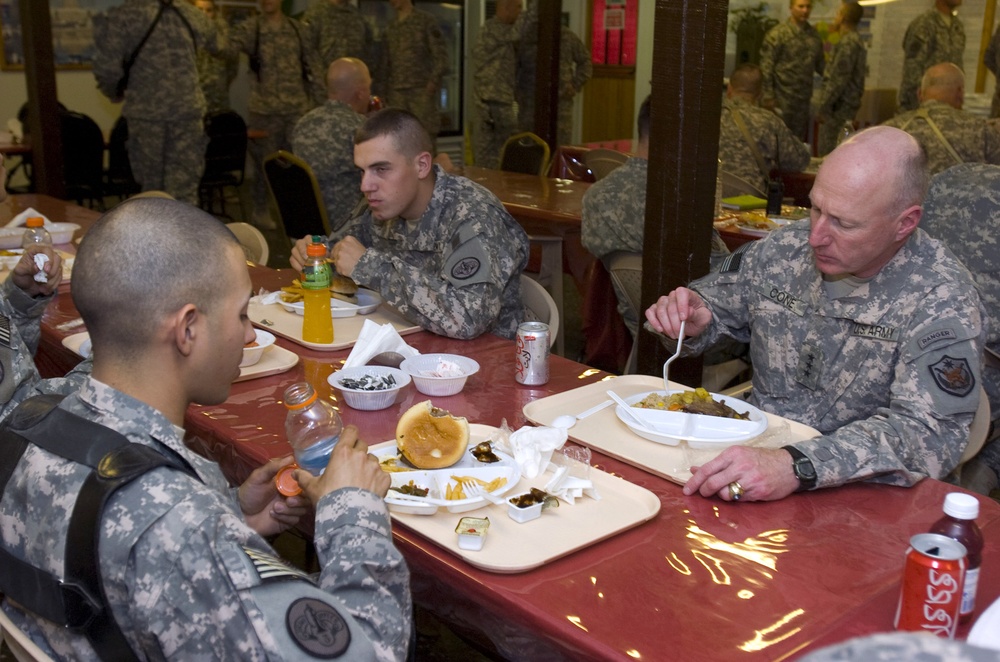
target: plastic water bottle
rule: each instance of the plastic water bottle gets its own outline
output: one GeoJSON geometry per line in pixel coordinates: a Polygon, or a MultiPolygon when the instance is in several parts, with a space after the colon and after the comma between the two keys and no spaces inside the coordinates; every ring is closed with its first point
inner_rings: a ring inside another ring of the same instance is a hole
{"type": "Polygon", "coordinates": [[[315,475],[321,475],[326,467],[330,456],[343,430],[343,424],[337,411],[328,403],[318,398],[317,393],[308,382],[299,382],[288,387],[284,394],[284,403],[288,411],[286,416],[285,427],[286,436],[292,448],[297,465],[315,475]]]}
{"type": "Polygon", "coordinates": [[[22,247],[25,248],[36,245],[44,245],[51,246],[53,242],[50,233],[44,228],[44,219],[40,217],[29,217],[26,221],[26,229],[22,237],[22,247]]]}
{"type": "Polygon", "coordinates": [[[956,540],[964,545],[967,551],[967,563],[960,612],[960,623],[967,623],[971,618],[975,609],[975,600],[984,542],[981,532],[975,521],[979,513],[979,502],[975,497],[964,493],[954,492],[947,495],[943,507],[945,515],[932,526],[929,532],[941,534],[956,540]]]}
{"type": "Polygon", "coordinates": [[[304,313],[303,318],[302,337],[305,342],[320,344],[331,344],[334,339],[329,289],[332,276],[329,264],[326,259],[327,248],[319,236],[313,236],[313,242],[307,246],[307,258],[302,270],[300,279],[303,290],[304,313]]]}
{"type": "Polygon", "coordinates": [[[837,145],[841,144],[852,136],[854,132],[854,127],[852,121],[846,121],[838,132],[837,141],[837,145]]]}

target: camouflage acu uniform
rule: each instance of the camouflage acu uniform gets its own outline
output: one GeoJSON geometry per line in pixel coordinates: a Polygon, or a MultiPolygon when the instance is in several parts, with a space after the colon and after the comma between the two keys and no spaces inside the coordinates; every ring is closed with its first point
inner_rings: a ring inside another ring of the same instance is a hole
{"type": "Polygon", "coordinates": [[[435,333],[453,338],[470,339],[487,332],[506,338],[513,338],[524,314],[519,277],[526,266],[529,246],[526,234],[494,195],[481,186],[465,178],[448,174],[435,164],[435,185],[429,206],[417,222],[411,223],[399,218],[385,222],[375,221],[367,208],[351,221],[344,234],[356,237],[367,249],[356,265],[352,276],[359,284],[374,290],[411,322],[435,333]]]}
{"type": "Polygon", "coordinates": [[[994,33],[986,50],[984,56],[984,65],[995,75],[995,88],[992,103],[990,117],[995,118],[1000,117],[1000,26],[994,33]]]}
{"type": "MultiPolygon", "coordinates": [[[[230,110],[229,89],[231,84],[237,75],[239,62],[238,57],[232,54],[215,55],[203,48],[199,48],[197,55],[197,66],[200,85],[206,100],[206,114],[224,111],[230,110]]],[[[220,34],[225,35],[228,29],[227,24],[221,17],[215,20],[216,27],[220,34]]]]}
{"type": "Polygon", "coordinates": [[[902,78],[898,95],[899,110],[912,110],[917,108],[919,104],[917,94],[923,74],[930,67],[939,63],[950,62],[963,69],[963,55],[965,47],[965,35],[962,20],[956,15],[951,16],[950,22],[938,11],[933,8],[915,18],[908,26],[903,41],[904,58],[902,78]]]}
{"type": "Polygon", "coordinates": [[[357,113],[344,103],[329,98],[325,104],[309,112],[296,124],[292,137],[293,152],[311,165],[323,196],[331,229],[339,238],[339,231],[347,222],[360,199],[361,172],[355,167],[353,155],[354,145],[353,139],[355,130],[364,122],[364,116],[357,113]]]}
{"type": "Polygon", "coordinates": [[[758,187],[761,191],[766,192],[768,185],[766,173],[762,173],[752,149],[733,118],[734,113],[740,114],[754,143],[770,172],[774,169],[789,172],[800,172],[808,165],[810,158],[809,150],[774,113],[752,105],[740,99],[728,99],[723,102],[720,125],[719,157],[722,163],[722,169],[758,187]]]}
{"type": "Polygon", "coordinates": [[[561,32],[560,55],[560,87],[558,129],[558,145],[568,145],[572,143],[573,129],[573,99],[592,76],[593,70],[589,51],[577,35],[567,28],[563,27],[561,32]]]}
{"type": "Polygon", "coordinates": [[[783,121],[800,141],[808,135],[810,103],[813,89],[813,73],[823,74],[824,68],[824,59],[822,43],[814,27],[807,23],[800,27],[790,19],[768,30],[760,50],[760,66],[762,74],[762,96],[765,101],[774,99],[775,107],[781,111],[783,121]]]}
{"type": "Polygon", "coordinates": [[[479,33],[477,41],[473,48],[473,85],[477,119],[472,135],[476,165],[495,169],[499,167],[501,151],[504,143],[517,129],[514,93],[517,63],[515,45],[519,36],[514,25],[505,23],[494,17],[485,23],[479,33]]]}
{"type": "Polygon", "coordinates": [[[920,115],[924,110],[962,162],[972,162],[1000,164],[1000,130],[982,118],[973,115],[936,100],[927,100],[921,104],[919,109],[903,113],[886,121],[884,125],[900,128],[913,136],[923,147],[927,154],[929,171],[933,175],[959,163],[935,131],[928,120],[920,115]]]}
{"type": "Polygon", "coordinates": [[[538,32],[538,7],[537,0],[529,0],[526,6],[515,23],[515,27],[520,35],[519,44],[517,51],[516,98],[518,106],[518,128],[523,131],[535,131],[534,119],[536,70],[537,62],[538,32]]]}
{"type": "Polygon", "coordinates": [[[698,336],[690,339],[690,353],[699,353],[726,336],[749,344],[754,368],[752,402],[763,409],[817,428],[823,435],[794,445],[814,463],[820,488],[863,480],[909,487],[926,476],[942,478],[956,466],[964,450],[978,401],[982,345],[985,340],[985,314],[969,273],[943,245],[918,229],[879,273],[844,296],[831,298],[817,268],[808,242],[810,223],[800,222],[774,232],[733,257],[720,271],[691,283],[713,312],[713,323],[698,336]]]}
{"type": "Polygon", "coordinates": [[[308,7],[301,19],[309,27],[311,43],[325,68],[334,61],[344,57],[353,57],[364,61],[371,71],[376,63],[371,60],[371,46],[373,39],[370,26],[358,9],[348,3],[335,5],[326,0],[320,0],[308,7]]]}
{"type": "MultiPolygon", "coordinates": [[[[203,127],[206,102],[198,80],[197,48],[218,54],[222,46],[221,38],[214,25],[205,14],[186,2],[175,2],[174,6],[192,28],[190,32],[176,11],[166,10],[140,52],[130,71],[122,112],[129,125],[128,153],[134,176],[144,190],[163,190],[180,200],[194,204],[198,203],[198,187],[204,168],[204,154],[207,141],[203,127]]],[[[129,58],[152,24],[160,6],[158,0],[126,0],[124,4],[94,17],[94,40],[97,47],[93,69],[100,91],[109,98],[117,101],[116,87],[123,75],[123,62],[129,58]]]]}
{"type": "Polygon", "coordinates": [[[877,634],[856,638],[817,651],[800,658],[800,662],[899,662],[905,660],[925,662],[995,662],[997,658],[997,651],[972,645],[963,641],[949,640],[918,632],[897,632],[877,634]]]}
{"type": "MultiPolygon", "coordinates": [[[[616,251],[642,253],[645,219],[645,200],[647,185],[648,160],[634,156],[592,186],[584,193],[582,215],[582,243],[586,249],[603,261],[616,251]]],[[[637,313],[626,299],[624,292],[620,292],[616,289],[618,308],[633,337],[638,333],[639,321],[637,313]]],[[[718,232],[713,227],[711,261],[712,269],[717,269],[729,251],[718,232]]]]}
{"type": "Polygon", "coordinates": [[[830,57],[825,69],[823,84],[818,97],[817,113],[825,118],[819,129],[819,151],[821,155],[826,155],[836,147],[838,135],[845,123],[852,122],[860,108],[865,85],[867,55],[865,46],[855,30],[840,35],[840,41],[833,46],[830,57]]]}
{"type": "Polygon", "coordinates": [[[388,97],[387,102],[389,106],[408,110],[420,119],[432,137],[436,137],[441,128],[440,90],[444,76],[448,73],[449,56],[446,43],[438,20],[429,13],[415,9],[400,21],[398,17],[387,26],[385,35],[386,47],[383,53],[385,60],[382,69],[388,76],[388,97]]]}
{"type": "MultiPolygon", "coordinates": [[[[405,561],[392,544],[390,521],[384,502],[373,493],[349,487],[326,495],[316,506],[314,543],[323,570],[313,579],[283,564],[265,541],[245,524],[234,488],[229,488],[217,465],[188,450],[183,441],[183,432],[153,408],[91,378],[59,407],[124,434],[133,443],[145,445],[163,454],[182,458],[193,467],[202,482],[180,472],[161,468],[148,473],[114,493],[105,508],[100,537],[100,572],[112,612],[132,647],[142,659],[311,659],[295,628],[285,625],[298,600],[309,599],[315,612],[344,621],[351,634],[350,659],[375,654],[381,660],[404,660],[411,630],[409,576],[405,561]]],[[[44,570],[62,577],[67,528],[75,499],[89,469],[30,445],[14,472],[0,503],[0,535],[6,550],[44,570]]],[[[94,659],[94,653],[84,636],[22,612],[6,602],[3,608],[17,625],[57,659],[94,659]]]]}
{"type": "Polygon", "coordinates": [[[259,73],[250,72],[251,87],[248,108],[249,113],[248,130],[263,130],[268,135],[251,141],[250,148],[257,174],[254,190],[254,206],[257,213],[267,209],[266,183],[263,174],[263,161],[269,155],[279,150],[291,151],[291,135],[296,122],[306,113],[326,97],[323,81],[324,70],[320,64],[310,43],[308,29],[294,19],[285,16],[277,25],[260,15],[237,25],[231,33],[229,47],[230,52],[243,53],[252,58],[257,54],[260,64],[259,73]]]}

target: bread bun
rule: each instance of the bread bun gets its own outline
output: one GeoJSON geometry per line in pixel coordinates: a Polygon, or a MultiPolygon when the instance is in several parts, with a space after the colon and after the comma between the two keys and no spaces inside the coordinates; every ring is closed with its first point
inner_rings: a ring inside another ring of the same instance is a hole
{"type": "Polygon", "coordinates": [[[357,283],[350,278],[334,272],[331,277],[330,291],[332,297],[356,304],[357,302],[357,293],[358,287],[357,283]]]}
{"type": "Polygon", "coordinates": [[[396,433],[397,447],[404,458],[414,466],[421,469],[438,469],[451,466],[461,459],[468,446],[470,433],[467,419],[463,417],[454,417],[447,411],[437,408],[429,400],[414,405],[404,413],[397,424],[396,433]]]}

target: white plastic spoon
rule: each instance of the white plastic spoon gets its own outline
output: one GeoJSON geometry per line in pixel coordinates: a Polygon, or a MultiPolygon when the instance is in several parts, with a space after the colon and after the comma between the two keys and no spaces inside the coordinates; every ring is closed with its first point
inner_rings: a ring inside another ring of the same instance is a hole
{"type": "Polygon", "coordinates": [[[599,404],[582,412],[576,416],[568,414],[557,416],[552,422],[551,427],[566,429],[573,427],[577,422],[614,404],[612,400],[607,400],[599,404]]]}

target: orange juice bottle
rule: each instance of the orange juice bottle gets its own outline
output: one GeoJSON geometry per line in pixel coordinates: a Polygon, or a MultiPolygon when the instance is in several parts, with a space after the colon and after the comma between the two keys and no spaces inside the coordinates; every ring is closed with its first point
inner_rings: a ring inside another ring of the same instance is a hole
{"type": "Polygon", "coordinates": [[[319,344],[331,344],[334,339],[329,290],[331,275],[330,267],[326,260],[327,248],[319,236],[313,236],[313,242],[307,246],[307,259],[302,270],[301,279],[304,295],[304,310],[302,334],[303,341],[319,344]]]}

